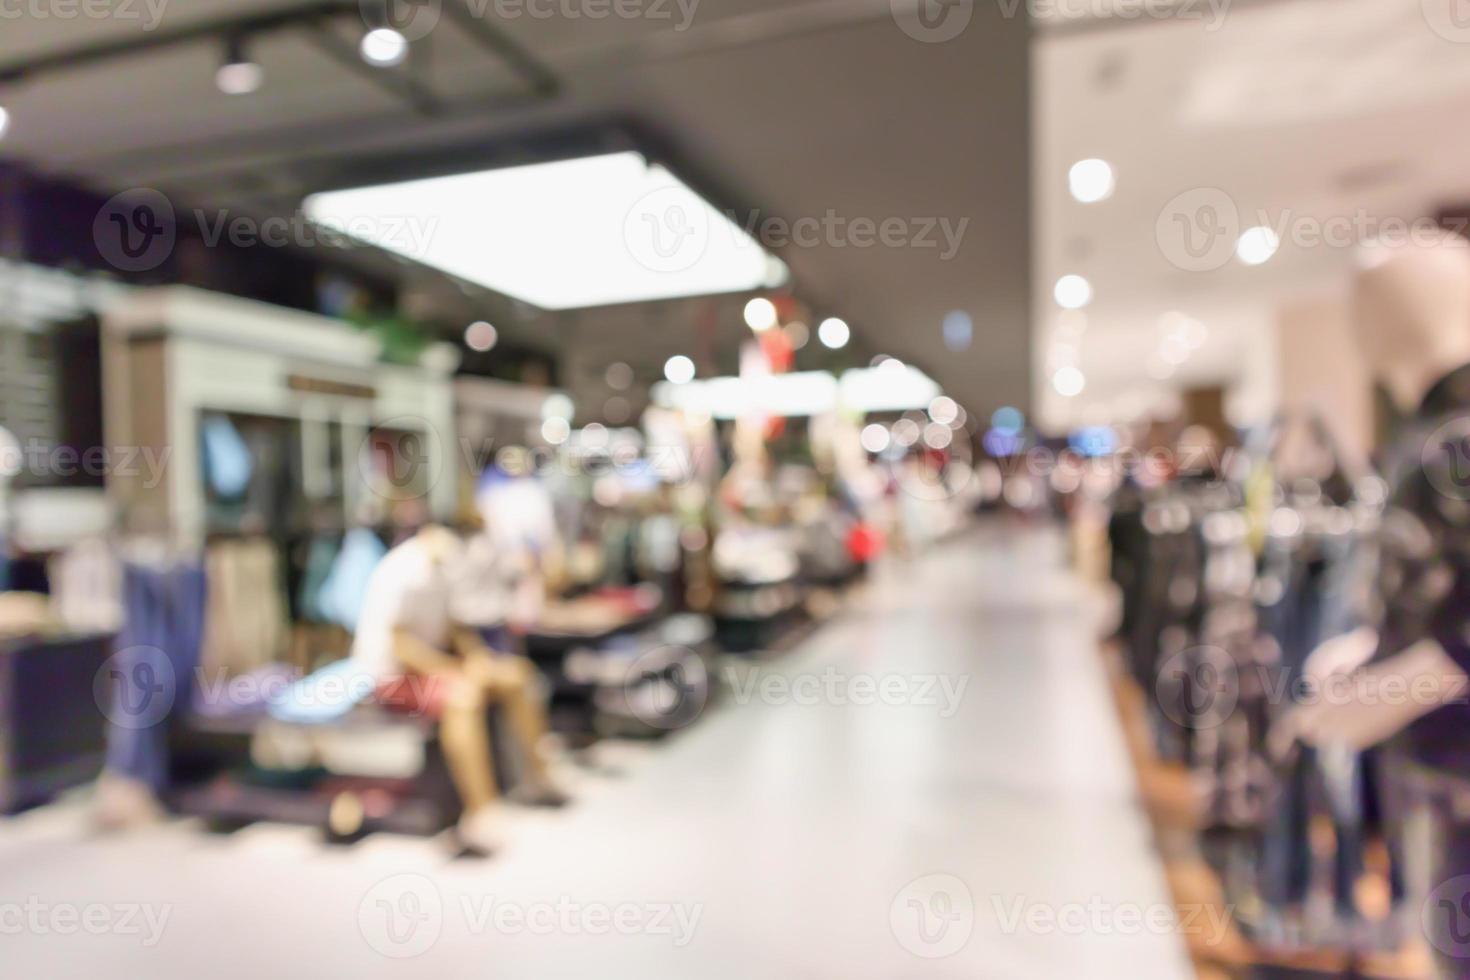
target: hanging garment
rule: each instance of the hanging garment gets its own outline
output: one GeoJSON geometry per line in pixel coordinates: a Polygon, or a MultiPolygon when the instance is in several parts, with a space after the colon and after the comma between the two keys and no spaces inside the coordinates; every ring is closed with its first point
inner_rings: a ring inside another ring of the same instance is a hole
{"type": "Polygon", "coordinates": [[[254,468],[252,454],[244,439],[230,420],[223,415],[208,415],[203,420],[200,427],[205,477],[211,488],[220,497],[231,500],[239,500],[250,485],[254,468]]]}
{"type": "MultiPolygon", "coordinates": [[[[1261,574],[1257,589],[1262,636],[1278,654],[1276,690],[1287,693],[1298,692],[1308,657],[1322,643],[1354,626],[1352,587],[1364,550],[1357,547],[1353,523],[1348,511],[1316,492],[1288,496],[1287,505],[1265,540],[1261,574]]],[[[1365,809],[1376,787],[1366,780],[1357,753],[1303,748],[1279,776],[1261,850],[1260,890],[1265,902],[1278,909],[1306,905],[1314,878],[1315,857],[1310,838],[1311,819],[1324,808],[1333,825],[1332,889],[1334,906],[1341,920],[1357,917],[1355,890],[1364,865],[1365,809]]],[[[1290,700],[1275,707],[1278,716],[1294,706],[1290,700]]]]}
{"type": "Polygon", "coordinates": [[[298,562],[294,569],[299,576],[299,584],[295,590],[296,604],[292,619],[308,623],[325,623],[330,621],[320,602],[320,593],[331,573],[341,550],[341,541],[336,535],[318,534],[292,552],[298,562]],[[302,547],[305,551],[304,559],[299,557],[302,547]]]}
{"type": "Polygon", "coordinates": [[[108,543],[100,539],[90,539],[78,543],[52,558],[47,569],[52,585],[52,609],[65,628],[80,633],[114,633],[121,627],[124,615],[122,596],[122,563],[108,543]]]}
{"type": "Polygon", "coordinates": [[[188,705],[199,659],[204,623],[206,584],[205,570],[195,566],[181,565],[161,570],[129,564],[124,567],[123,587],[125,620],[105,677],[99,677],[99,684],[111,684],[106,768],[141,782],[158,792],[165,787],[168,775],[168,729],[188,705]]]}
{"type": "Polygon", "coordinates": [[[355,632],[361,619],[368,594],[368,586],[374,571],[387,553],[387,549],[373,531],[365,528],[354,528],[347,533],[326,577],[316,594],[314,605],[320,611],[321,621],[337,624],[351,632],[355,632]]]}
{"type": "Polygon", "coordinates": [[[221,541],[207,550],[208,599],[201,669],[213,681],[244,674],[280,659],[287,644],[287,619],[279,556],[275,544],[264,538],[221,541]]]}

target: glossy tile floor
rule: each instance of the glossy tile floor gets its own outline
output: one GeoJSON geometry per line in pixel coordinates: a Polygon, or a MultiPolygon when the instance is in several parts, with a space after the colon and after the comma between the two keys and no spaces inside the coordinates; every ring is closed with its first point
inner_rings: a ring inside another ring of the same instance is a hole
{"type": "Polygon", "coordinates": [[[349,848],[326,848],[311,832],[270,826],[214,837],[183,821],[124,837],[92,837],[82,801],[63,802],[0,824],[0,975],[22,977],[397,978],[793,978],[1183,978],[1190,975],[1182,945],[1161,919],[1167,898],[1092,643],[1084,591],[1062,571],[1058,537],[991,528],[952,542],[911,564],[886,570],[846,612],[794,653],[754,673],[731,673],[733,691],[696,726],[658,747],[607,746],[598,771],[577,775],[578,804],[561,814],[511,814],[505,851],[489,862],[450,861],[441,842],[376,837],[349,848]]]}

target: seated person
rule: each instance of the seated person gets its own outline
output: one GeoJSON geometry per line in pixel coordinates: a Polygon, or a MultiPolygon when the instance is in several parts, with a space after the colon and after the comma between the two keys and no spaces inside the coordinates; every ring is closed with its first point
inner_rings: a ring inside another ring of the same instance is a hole
{"type": "Polygon", "coordinates": [[[487,710],[491,703],[500,705],[526,762],[523,783],[513,795],[521,801],[537,805],[563,805],[567,800],[550,777],[540,744],[546,731],[545,715],[532,687],[537,673],[529,660],[490,648],[478,629],[457,619],[453,610],[469,605],[459,599],[467,584],[485,582],[467,563],[467,550],[454,531],[432,524],[389,551],[371,574],[351,658],[388,685],[409,674],[429,679],[426,702],[439,713],[440,739],[450,772],[465,809],[459,828],[467,844],[482,849],[491,849],[497,792],[487,710]]]}

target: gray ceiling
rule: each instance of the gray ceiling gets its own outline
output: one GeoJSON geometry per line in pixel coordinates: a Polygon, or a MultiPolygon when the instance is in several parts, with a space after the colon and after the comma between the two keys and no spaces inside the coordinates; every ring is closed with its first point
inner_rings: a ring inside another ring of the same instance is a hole
{"type": "MultiPolygon", "coordinates": [[[[975,4],[968,29],[945,43],[922,43],[901,29],[893,8],[910,0],[701,0],[685,30],[676,0],[656,0],[670,19],[500,17],[494,24],[552,71],[561,84],[556,98],[529,105],[507,105],[526,85],[447,16],[416,47],[407,72],[445,100],[440,115],[425,117],[290,31],[264,37],[251,52],[267,71],[266,87],[249,97],[225,98],[212,86],[219,46],[205,42],[31,79],[0,90],[13,119],[4,154],[110,191],[149,185],[192,205],[288,214],[306,191],[363,179],[389,157],[401,172],[442,169],[522,135],[615,122],[643,136],[722,207],[792,220],[803,216],[884,219],[969,221],[956,253],[946,260],[942,248],[822,245],[779,252],[793,272],[795,292],[819,315],[838,314],[852,322],[864,349],[914,360],[974,410],[1030,402],[1030,87],[1026,17],[1003,17],[1007,4],[975,4]],[[966,309],[975,322],[975,344],[965,352],[946,350],[939,331],[943,315],[966,309]]],[[[659,307],[551,315],[508,308],[519,328],[581,346],[583,363],[619,356],[656,364],[668,353],[688,349],[697,330],[739,336],[739,303],[683,301],[659,307]]],[[[0,65],[103,37],[137,37],[147,19],[145,0],[135,0],[142,20],[7,22],[0,36],[0,65]]],[[[166,1],[160,32],[216,17],[293,5],[246,0],[166,1]]],[[[423,290],[448,304],[474,302],[452,286],[419,275],[423,290]]],[[[337,28],[350,44],[362,27],[349,18],[337,28]]]]}

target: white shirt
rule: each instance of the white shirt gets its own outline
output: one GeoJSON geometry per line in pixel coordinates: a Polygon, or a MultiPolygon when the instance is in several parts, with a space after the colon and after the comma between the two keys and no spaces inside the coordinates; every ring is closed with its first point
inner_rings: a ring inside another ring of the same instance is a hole
{"type": "Polygon", "coordinates": [[[433,556],[421,537],[416,536],[392,548],[378,564],[369,579],[365,602],[353,643],[351,657],[359,666],[382,679],[402,674],[402,667],[394,657],[393,636],[395,630],[404,629],[436,649],[449,652],[452,644],[453,619],[451,612],[453,569],[459,553],[439,557],[433,556]]]}

